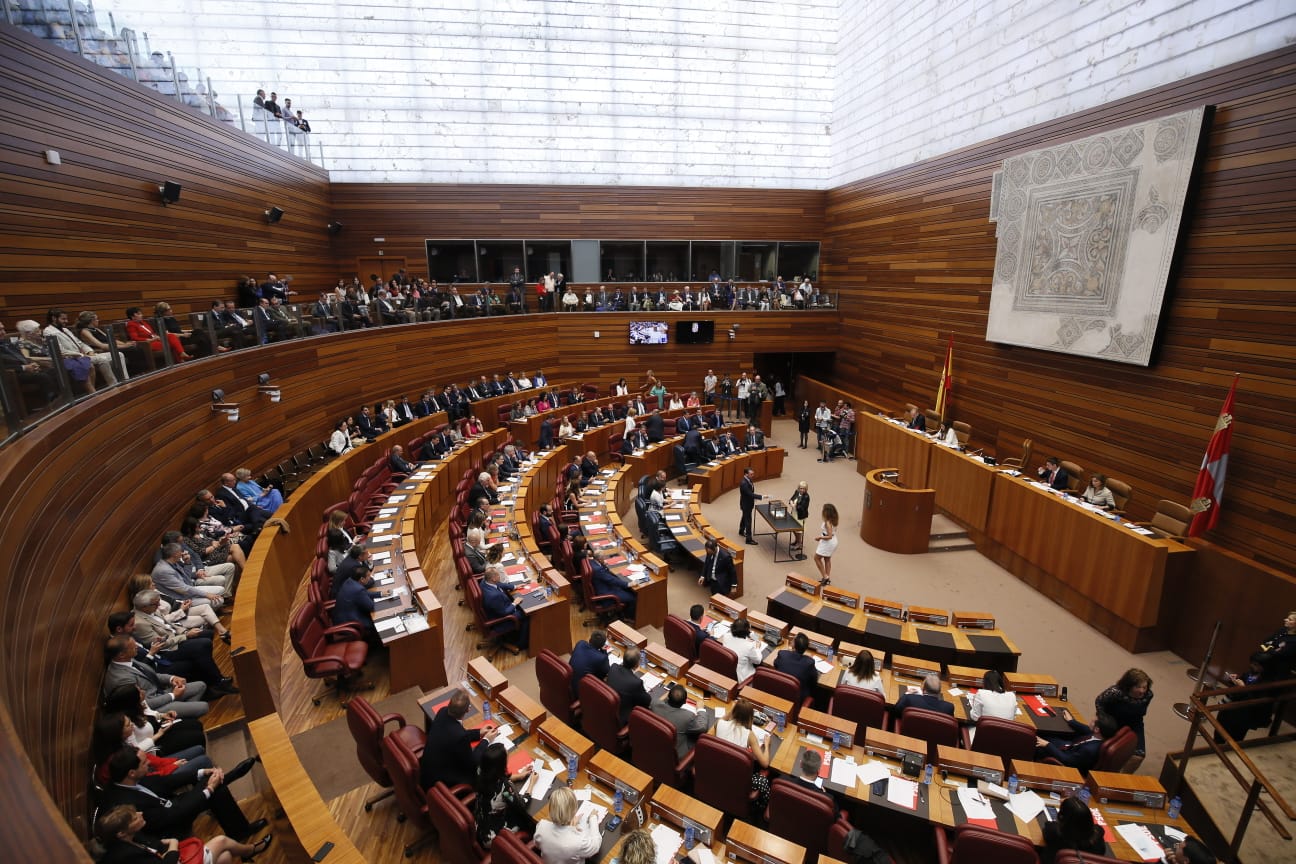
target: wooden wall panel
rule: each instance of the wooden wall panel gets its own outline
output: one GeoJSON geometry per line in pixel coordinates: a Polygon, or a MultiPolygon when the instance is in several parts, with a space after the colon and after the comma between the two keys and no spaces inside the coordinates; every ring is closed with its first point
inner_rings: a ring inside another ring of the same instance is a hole
{"type": "Polygon", "coordinates": [[[56,304],[74,315],[84,309],[97,310],[106,321],[123,319],[126,307],[168,300],[178,312],[207,309],[213,299],[234,296],[237,275],[293,274],[297,285],[307,288],[334,282],[328,236],[329,192],[326,172],[120,76],[46,44],[17,28],[0,25],[0,113],[6,118],[0,140],[0,266],[7,282],[0,300],[0,313],[12,332],[14,320],[31,317],[43,323],[47,309],[56,304]],[[181,201],[163,208],[157,186],[168,179],[182,185],[181,201]],[[262,213],[273,205],[286,212],[279,224],[268,225],[262,213]],[[63,164],[47,165],[42,153],[57,150],[63,164]]]}
{"type": "Polygon", "coordinates": [[[1296,49],[1287,49],[828,192],[824,242],[824,281],[842,292],[843,326],[834,374],[837,384],[891,406],[933,404],[948,334],[955,335],[953,413],[973,426],[973,445],[1016,456],[1025,437],[1033,437],[1037,461],[1052,453],[1132,483],[1137,492],[1129,510],[1147,519],[1159,498],[1188,501],[1200,461],[1233,372],[1241,372],[1227,490],[1220,524],[1210,538],[1243,554],[1290,569],[1296,529],[1296,302],[1290,272],[1296,253],[1296,49]],[[1199,194],[1185,224],[1187,242],[1181,270],[1170,288],[1158,351],[1148,369],[986,342],[985,331],[996,244],[995,227],[988,218],[991,175],[1007,156],[1202,104],[1218,106],[1199,194]]]}
{"type": "Polygon", "coordinates": [[[425,240],[435,238],[502,239],[817,240],[823,232],[825,192],[808,190],[704,189],[645,187],[409,184],[332,184],[334,214],[346,227],[334,242],[338,269],[349,272],[357,258],[378,255],[405,257],[410,274],[426,276],[425,240]],[[374,244],[375,237],[386,238],[383,244],[374,244]]]}

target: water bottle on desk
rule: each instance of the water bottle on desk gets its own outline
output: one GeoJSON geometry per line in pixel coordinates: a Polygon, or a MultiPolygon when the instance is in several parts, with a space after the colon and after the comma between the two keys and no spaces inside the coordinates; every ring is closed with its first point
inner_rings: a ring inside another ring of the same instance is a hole
{"type": "Polygon", "coordinates": [[[1170,819],[1175,819],[1179,818],[1182,806],[1182,799],[1176,795],[1170,799],[1167,814],[1170,819]]]}
{"type": "Polygon", "coordinates": [[[1017,794],[1019,786],[1019,781],[1016,774],[1011,774],[1008,779],[1008,790],[1010,794],[1017,794]]]}
{"type": "Polygon", "coordinates": [[[1091,797],[1091,792],[1087,786],[1081,785],[1078,790],[1078,797],[1083,804],[1088,805],[1091,797]]]}
{"type": "Polygon", "coordinates": [[[483,715],[485,722],[489,723],[492,719],[492,708],[490,700],[488,699],[483,702],[483,715]]]}
{"type": "Polygon", "coordinates": [[[690,823],[685,826],[685,839],[684,841],[686,850],[691,850],[696,844],[696,828],[690,823]]]}
{"type": "Polygon", "coordinates": [[[623,810],[624,798],[623,792],[619,788],[614,792],[613,807],[613,811],[616,816],[621,816],[623,810]]]}
{"type": "Polygon", "coordinates": [[[568,756],[567,763],[567,782],[568,786],[574,785],[577,776],[578,768],[578,756],[573,752],[568,756]]]}
{"type": "Polygon", "coordinates": [[[832,733],[831,750],[835,753],[840,749],[842,740],[841,733],[834,730],[832,733]]]}
{"type": "Polygon", "coordinates": [[[932,782],[934,773],[934,767],[932,763],[928,762],[925,767],[924,771],[923,782],[924,785],[929,787],[932,782]]]}

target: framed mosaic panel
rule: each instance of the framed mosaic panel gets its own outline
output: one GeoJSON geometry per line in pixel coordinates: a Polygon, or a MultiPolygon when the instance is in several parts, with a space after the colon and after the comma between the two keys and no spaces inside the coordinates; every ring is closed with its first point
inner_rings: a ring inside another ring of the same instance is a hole
{"type": "Polygon", "coordinates": [[[991,341],[1147,366],[1150,360],[1184,212],[1210,111],[1203,107],[1012,157],[994,174],[990,213],[998,238],[986,339],[991,341]]]}

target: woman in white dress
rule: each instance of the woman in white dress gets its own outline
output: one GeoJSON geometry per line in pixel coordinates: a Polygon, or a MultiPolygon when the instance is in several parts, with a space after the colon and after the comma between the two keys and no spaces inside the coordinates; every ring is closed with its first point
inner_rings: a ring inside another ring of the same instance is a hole
{"type": "Polygon", "coordinates": [[[569,416],[563,416],[558,429],[558,437],[563,438],[570,437],[575,434],[575,429],[571,421],[569,416]]]}
{"type": "Polygon", "coordinates": [[[754,763],[751,781],[752,787],[758,794],[757,803],[759,810],[763,812],[768,803],[770,784],[769,778],[761,772],[768,768],[770,761],[769,736],[759,737],[752,728],[754,709],[752,703],[740,696],[733,706],[730,716],[718,720],[715,731],[717,737],[747,749],[752,756],[754,763]]]}
{"type": "Polygon", "coordinates": [[[618,380],[613,389],[613,396],[618,397],[623,397],[628,396],[629,392],[628,386],[624,377],[618,380]]]}
{"type": "Polygon", "coordinates": [[[969,741],[973,740],[975,733],[975,724],[982,717],[993,717],[1011,721],[1016,719],[1017,701],[1015,693],[1008,688],[1002,674],[996,670],[988,670],[983,677],[983,686],[969,696],[969,705],[968,716],[973,728],[969,729],[969,741]]]}
{"type": "Polygon", "coordinates": [[[863,650],[855,658],[850,668],[842,672],[838,684],[874,691],[885,696],[884,685],[875,659],[869,651],[863,650]]]}
{"type": "Polygon", "coordinates": [[[585,818],[577,821],[579,802],[572,791],[564,786],[557,786],[551,793],[549,801],[549,818],[540,821],[536,827],[534,838],[545,864],[580,864],[600,850],[602,839],[597,820],[599,814],[593,809],[588,811],[585,818]]]}
{"type": "Polygon", "coordinates": [[[831,576],[831,559],[838,545],[837,530],[839,520],[838,513],[834,505],[826,502],[823,507],[821,516],[823,520],[814,557],[816,566],[821,574],[821,584],[828,584],[831,576]]]}
{"type": "Polygon", "coordinates": [[[671,410],[683,409],[685,407],[683,402],[678,393],[672,395],[668,403],[668,409],[671,410]]]}

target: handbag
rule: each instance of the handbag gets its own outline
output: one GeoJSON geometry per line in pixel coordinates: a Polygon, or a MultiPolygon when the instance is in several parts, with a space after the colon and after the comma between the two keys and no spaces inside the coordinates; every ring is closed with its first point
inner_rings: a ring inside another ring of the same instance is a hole
{"type": "Polygon", "coordinates": [[[204,864],[206,852],[205,845],[202,840],[196,837],[189,837],[180,840],[178,844],[179,860],[180,864],[204,864]]]}

